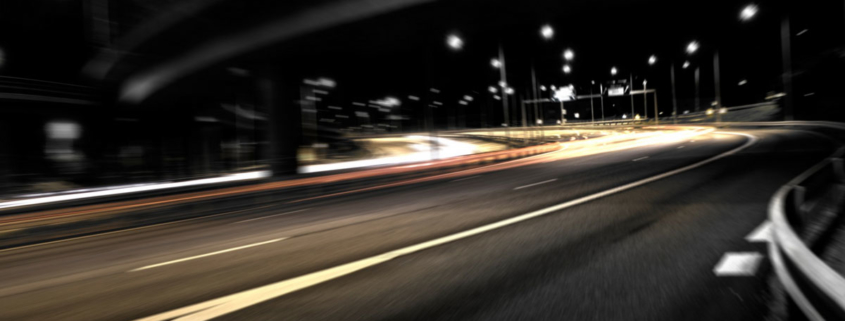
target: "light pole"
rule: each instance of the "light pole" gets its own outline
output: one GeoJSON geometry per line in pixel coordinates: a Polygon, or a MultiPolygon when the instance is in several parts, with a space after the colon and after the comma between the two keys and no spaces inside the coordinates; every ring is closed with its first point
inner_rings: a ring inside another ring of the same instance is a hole
{"type": "Polygon", "coordinates": [[[643,92],[644,100],[644,119],[646,119],[648,118],[647,113],[648,109],[647,104],[647,80],[644,79],[643,84],[644,88],[643,92]]]}
{"type": "Polygon", "coordinates": [[[502,95],[503,109],[504,123],[503,123],[506,127],[506,133],[510,146],[510,136],[509,119],[508,110],[509,90],[511,95],[512,93],[507,85],[506,76],[506,64],[505,57],[503,51],[502,45],[499,43],[498,54],[498,64],[495,59],[490,63],[495,67],[499,69],[500,79],[499,83],[502,88],[502,95]]]}
{"type": "Polygon", "coordinates": [[[700,67],[698,66],[697,65],[694,71],[695,93],[694,109],[697,113],[700,109],[700,67]]]}
{"type": "MultiPolygon", "coordinates": [[[[602,120],[604,123],[605,119],[603,102],[603,87],[601,83],[600,84],[600,94],[599,92],[600,98],[600,103],[602,120]]],[[[616,68],[612,69],[615,70],[615,69],[616,68]]]]}
{"type": "Polygon", "coordinates": [[[591,115],[591,120],[594,124],[595,121],[594,112],[593,99],[594,101],[593,92],[593,88],[592,86],[596,83],[593,81],[591,81],[590,90],[590,97],[591,115]]]}
{"type": "MultiPolygon", "coordinates": [[[[782,68],[783,72],[782,77],[782,82],[785,96],[784,103],[784,116],[785,120],[794,120],[793,109],[792,75],[791,56],[791,46],[790,23],[788,12],[784,12],[781,21],[781,46],[782,68]]],[[[753,4],[749,4],[740,11],[740,20],[744,22],[748,21],[754,17],[758,11],[758,7],[753,4]]],[[[714,64],[717,63],[718,57],[714,57],[714,64]]]]}
{"type": "Polygon", "coordinates": [[[714,66],[714,89],[716,101],[716,107],[717,123],[721,122],[722,107],[720,85],[720,71],[719,52],[717,49],[714,54],[713,62],[714,66]]]}
{"type": "Polygon", "coordinates": [[[629,85],[630,87],[629,94],[631,102],[631,107],[632,111],[631,116],[633,120],[635,117],[634,101],[633,94],[632,95],[634,87],[633,86],[633,78],[632,73],[629,73],[630,80],[629,85]]]}
{"type": "MultiPolygon", "coordinates": [[[[648,61],[649,66],[653,66],[656,63],[657,59],[656,55],[652,54],[653,55],[649,56],[648,61]]],[[[644,101],[645,101],[644,110],[645,118],[648,118],[647,113],[648,108],[647,107],[647,93],[644,93],[644,101]]],[[[656,123],[659,121],[658,113],[655,111],[654,115],[656,123]]],[[[646,91],[646,86],[647,82],[648,81],[644,80],[644,92],[646,91]]],[[[656,90],[655,92],[655,105],[656,103],[656,90]]]]}
{"type": "Polygon", "coordinates": [[[794,118],[792,107],[793,99],[792,94],[792,68],[791,64],[790,25],[788,14],[784,13],[781,23],[781,43],[783,74],[783,83],[785,94],[784,108],[785,120],[793,120],[794,118]]]}
{"type": "Polygon", "coordinates": [[[676,125],[677,123],[677,102],[676,97],[675,74],[675,65],[674,61],[672,61],[670,69],[670,76],[672,93],[673,121],[676,125]]]}

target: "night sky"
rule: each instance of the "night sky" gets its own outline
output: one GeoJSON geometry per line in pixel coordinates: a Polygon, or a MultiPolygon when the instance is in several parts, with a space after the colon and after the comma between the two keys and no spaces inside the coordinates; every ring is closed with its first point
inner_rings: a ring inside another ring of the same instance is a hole
{"type": "MultiPolygon", "coordinates": [[[[523,98],[529,95],[531,65],[536,71],[538,85],[575,85],[578,94],[588,94],[591,79],[601,83],[633,76],[638,90],[646,77],[650,88],[658,88],[661,108],[670,107],[669,62],[677,63],[677,93],[680,106],[691,106],[694,93],[693,68],[701,67],[700,87],[703,107],[713,99],[713,52],[720,51],[724,105],[731,106],[759,102],[769,93],[781,91],[780,20],[783,12],[791,12],[795,72],[807,76],[804,85],[796,83],[797,97],[829,84],[821,70],[830,70],[818,61],[841,66],[841,58],[833,58],[845,40],[842,2],[828,1],[823,3],[791,2],[787,6],[775,1],[759,2],[760,12],[752,21],[742,22],[737,19],[745,1],[628,1],[614,0],[592,1],[490,1],[468,0],[434,2],[301,37],[226,63],[256,69],[269,66],[292,78],[325,76],[336,79],[346,100],[369,100],[389,96],[419,95],[432,87],[441,88],[449,101],[467,94],[490,96],[486,89],[498,81],[498,72],[489,65],[500,44],[505,50],[509,82],[523,98]],[[566,47],[576,51],[571,74],[563,75],[561,54],[566,47]],[[459,34],[466,43],[461,51],[451,51],[445,44],[446,34],[459,34]],[[548,23],[555,29],[555,37],[548,42],[540,37],[539,28],[548,23]],[[688,57],[683,50],[690,40],[698,40],[702,46],[696,54],[688,57]],[[649,67],[647,59],[652,53],[658,57],[658,64],[649,67]],[[608,72],[613,65],[620,71],[615,79],[608,72]],[[692,67],[684,71],[679,64],[688,59],[692,67]],[[794,35],[804,29],[810,30],[800,36],[794,35]]],[[[95,51],[87,41],[80,0],[57,1],[4,1],[0,13],[0,46],[6,55],[0,74],[75,82],[84,80],[80,75],[81,67],[95,51]]],[[[133,54],[137,56],[164,56],[184,46],[227,34],[236,28],[270,19],[307,6],[305,2],[276,3],[265,1],[236,2],[224,1],[204,15],[192,17],[133,54]]],[[[156,14],[155,8],[147,8],[147,14],[156,14]]]]}

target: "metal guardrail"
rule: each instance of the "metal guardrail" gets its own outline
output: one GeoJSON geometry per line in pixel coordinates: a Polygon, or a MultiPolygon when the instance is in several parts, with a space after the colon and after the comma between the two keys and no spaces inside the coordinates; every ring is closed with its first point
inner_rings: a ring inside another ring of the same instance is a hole
{"type": "Polygon", "coordinates": [[[845,148],[842,148],[828,158],[809,169],[779,189],[769,204],[769,219],[772,223],[772,240],[769,244],[769,256],[778,278],[791,299],[809,320],[845,320],[845,278],[834,270],[813,252],[808,244],[799,236],[802,226],[809,220],[814,208],[813,203],[835,183],[845,183],[845,172],[842,158],[845,148]]]}

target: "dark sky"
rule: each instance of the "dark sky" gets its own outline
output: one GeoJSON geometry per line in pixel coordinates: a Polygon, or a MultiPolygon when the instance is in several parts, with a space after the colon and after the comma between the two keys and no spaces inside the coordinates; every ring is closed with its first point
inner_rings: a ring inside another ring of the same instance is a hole
{"type": "MultiPolygon", "coordinates": [[[[619,79],[633,74],[638,88],[645,77],[661,94],[661,105],[668,106],[670,94],[668,83],[669,63],[690,60],[692,67],[688,70],[676,69],[679,103],[689,105],[694,93],[693,68],[701,67],[701,96],[708,101],[713,97],[712,55],[717,49],[721,53],[723,98],[727,106],[760,101],[769,91],[778,91],[781,68],[779,22],[784,11],[791,14],[796,72],[811,72],[815,61],[831,55],[845,40],[842,1],[790,1],[784,9],[778,0],[759,3],[760,11],[752,21],[743,23],[737,18],[746,1],[588,0],[563,1],[543,0],[512,1],[494,0],[438,1],[301,37],[226,63],[254,68],[272,66],[290,78],[325,76],[335,78],[347,99],[367,100],[392,95],[399,97],[425,92],[427,87],[440,87],[455,97],[470,93],[486,94],[486,87],[499,81],[497,72],[488,65],[501,44],[506,54],[509,83],[522,95],[527,95],[532,64],[540,84],[574,84],[580,93],[586,93],[591,80],[602,82],[613,80],[609,72],[611,65],[619,69],[619,79]],[[576,52],[571,75],[561,73],[563,48],[571,48],[576,52]],[[464,39],[465,47],[458,52],[446,48],[445,39],[448,33],[456,33],[464,39]],[[540,38],[539,27],[548,23],[555,28],[555,38],[548,42],[540,38]],[[698,53],[688,57],[683,50],[690,40],[698,40],[702,46],[698,53]],[[646,61],[651,54],[657,54],[659,64],[649,67],[646,61]],[[799,37],[794,34],[803,29],[811,30],[799,37]],[[745,86],[736,85],[743,79],[748,80],[745,86]]],[[[6,54],[6,65],[0,68],[0,75],[78,81],[80,68],[94,52],[86,40],[81,1],[8,0],[0,4],[0,47],[6,54]]],[[[268,1],[221,1],[204,14],[191,18],[131,55],[161,58],[184,47],[315,4],[307,1],[284,2],[268,1]]],[[[156,6],[127,1],[126,7],[150,15],[161,14],[167,1],[160,1],[156,6]]],[[[118,34],[127,32],[126,27],[116,20],[118,34]]],[[[143,21],[143,17],[132,16],[132,21],[143,21]]],[[[118,11],[122,3],[112,2],[118,11]]],[[[815,79],[813,84],[826,82],[815,79]]]]}
{"type": "Polygon", "coordinates": [[[677,89],[680,103],[690,105],[694,92],[693,68],[701,67],[700,90],[704,106],[713,98],[713,52],[721,50],[722,76],[726,104],[733,105],[759,101],[778,83],[780,73],[779,8],[767,7],[752,21],[743,24],[737,17],[745,2],[732,1],[464,1],[440,2],[312,35],[284,44],[255,60],[263,61],[273,56],[306,76],[328,76],[337,78],[339,84],[354,95],[375,98],[386,95],[402,96],[425,91],[426,86],[445,87],[457,97],[470,92],[486,93],[486,87],[498,82],[498,73],[489,64],[501,43],[505,51],[509,83],[525,95],[530,84],[530,70],[533,63],[539,84],[574,84],[581,94],[586,93],[591,80],[599,83],[634,75],[636,87],[641,87],[642,78],[649,78],[651,88],[660,88],[663,106],[669,106],[669,63],[674,60],[678,65],[688,59],[692,66],[689,70],[677,69],[677,89]],[[464,38],[465,46],[461,51],[452,51],[445,45],[445,36],[454,32],[464,38]],[[576,51],[570,76],[561,72],[563,61],[561,54],[566,47],[576,51]],[[539,33],[540,26],[547,23],[555,28],[555,38],[549,41],[542,40],[539,33]],[[690,40],[698,40],[702,45],[698,53],[689,57],[683,50],[690,40]],[[658,56],[658,64],[649,67],[647,60],[652,53],[658,56]],[[619,74],[615,79],[609,72],[612,65],[617,67],[619,74]],[[742,78],[748,81],[744,87],[736,88],[742,78]]]}

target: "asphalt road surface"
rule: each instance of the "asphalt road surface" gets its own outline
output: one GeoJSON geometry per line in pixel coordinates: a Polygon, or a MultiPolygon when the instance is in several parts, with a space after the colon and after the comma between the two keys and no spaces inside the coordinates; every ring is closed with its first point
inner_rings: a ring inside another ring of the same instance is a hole
{"type": "Polygon", "coordinates": [[[228,320],[762,320],[766,315],[768,265],[763,243],[745,239],[765,221],[767,203],[778,187],[831,153],[838,144],[835,140],[811,131],[782,129],[732,130],[582,157],[548,157],[524,166],[291,203],[278,203],[187,221],[169,223],[0,251],[0,320],[200,320],[213,318],[228,320]],[[733,252],[752,258],[737,275],[714,273],[716,266],[733,252]]]}

